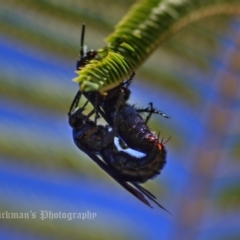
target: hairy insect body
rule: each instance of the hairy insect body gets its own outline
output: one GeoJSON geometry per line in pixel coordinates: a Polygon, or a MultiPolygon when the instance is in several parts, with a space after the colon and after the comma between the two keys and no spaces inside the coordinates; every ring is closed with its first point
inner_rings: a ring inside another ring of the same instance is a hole
{"type": "Polygon", "coordinates": [[[163,158],[165,158],[166,153],[165,148],[161,146],[155,145],[152,151],[145,156],[140,158],[132,156],[127,153],[123,151],[118,151],[114,145],[110,148],[105,148],[101,153],[103,158],[114,171],[119,174],[124,181],[134,182],[138,182],[143,183],[149,179],[154,177],[160,173],[160,171],[165,163],[165,159],[163,162],[163,158]],[[159,150],[162,152],[159,155],[159,150]],[[161,147],[161,151],[160,149],[157,149],[161,147]]]}
{"type": "MultiPolygon", "coordinates": [[[[164,166],[166,162],[166,150],[162,143],[159,142],[158,139],[149,129],[142,118],[134,107],[125,103],[124,106],[120,107],[118,116],[117,121],[117,131],[119,135],[128,147],[141,152],[147,154],[146,156],[141,158],[137,158],[127,157],[126,152],[121,152],[116,156],[114,156],[115,160],[115,164],[111,164],[116,170],[121,171],[122,175],[125,175],[130,181],[134,181],[134,176],[131,176],[134,168],[134,174],[140,176],[143,181],[145,181],[155,176],[160,173],[164,166]]],[[[104,109],[106,114],[106,118],[110,120],[114,118],[115,109],[109,109],[109,105],[105,104],[106,107],[104,109]]]]}
{"type": "MultiPolygon", "coordinates": [[[[142,118],[139,114],[134,107],[127,104],[123,105],[125,106],[120,107],[118,121],[118,132],[123,141],[127,144],[128,147],[146,154],[150,152],[158,142],[157,138],[149,129],[142,118]]],[[[107,116],[110,113],[113,118],[114,113],[114,109],[111,110],[113,111],[105,111],[107,116]]]]}
{"type": "Polygon", "coordinates": [[[95,154],[99,154],[100,152],[103,148],[103,142],[104,136],[105,138],[108,133],[108,127],[106,126],[99,125],[97,126],[93,121],[89,120],[88,119],[85,123],[86,116],[82,114],[82,109],[80,108],[69,115],[69,123],[73,130],[73,138],[75,143],[77,147],[81,150],[85,149],[90,151],[95,154]]]}
{"type": "Polygon", "coordinates": [[[102,140],[104,137],[106,133],[104,126],[99,125],[98,127],[95,126],[93,121],[87,123],[78,128],[74,128],[73,131],[73,137],[75,144],[80,148],[78,149],[82,150],[81,148],[82,144],[87,150],[91,151],[96,154],[99,154],[100,152],[103,148],[102,144],[103,140],[102,140]]]}
{"type": "Polygon", "coordinates": [[[143,157],[138,158],[127,153],[122,151],[119,151],[115,145],[113,140],[108,143],[104,140],[110,133],[107,126],[100,125],[96,125],[94,121],[88,120],[85,123],[86,116],[83,115],[81,109],[79,109],[73,113],[69,117],[69,123],[73,129],[73,135],[74,141],[78,148],[83,151],[90,151],[95,154],[99,154],[103,159],[109,166],[123,181],[136,182],[144,182],[158,174],[159,174],[159,169],[161,169],[165,163],[166,152],[164,146],[157,143],[159,141],[155,139],[156,143],[150,151],[143,157]],[[104,146],[103,143],[106,143],[104,146]]]}
{"type": "Polygon", "coordinates": [[[146,154],[146,156],[141,158],[134,157],[122,151],[117,151],[115,147],[105,149],[102,153],[104,156],[104,160],[107,161],[111,168],[120,173],[122,177],[124,176],[125,181],[136,181],[143,182],[159,174],[165,165],[166,161],[166,150],[162,143],[160,143],[158,139],[150,130],[136,108],[132,105],[127,104],[126,102],[129,98],[131,92],[127,87],[121,86],[109,91],[107,96],[102,96],[96,92],[92,92],[84,94],[90,102],[94,105],[97,99],[97,104],[99,112],[101,115],[112,128],[115,133],[111,138],[110,134],[108,141],[112,141],[113,137],[116,136],[123,140],[126,146],[142,153],[146,154]]]}
{"type": "Polygon", "coordinates": [[[150,152],[156,143],[157,138],[149,129],[146,123],[143,119],[134,105],[130,105],[126,103],[130,95],[130,90],[124,87],[118,88],[111,90],[107,96],[107,97],[100,96],[98,92],[91,92],[84,95],[91,101],[93,105],[97,97],[98,101],[98,105],[104,110],[101,114],[103,117],[111,127],[116,127],[117,132],[116,135],[122,139],[126,143],[128,147],[146,154],[150,152]],[[122,100],[119,101],[120,94],[123,94],[122,100]],[[116,117],[116,112],[117,104],[119,109],[116,117]]]}

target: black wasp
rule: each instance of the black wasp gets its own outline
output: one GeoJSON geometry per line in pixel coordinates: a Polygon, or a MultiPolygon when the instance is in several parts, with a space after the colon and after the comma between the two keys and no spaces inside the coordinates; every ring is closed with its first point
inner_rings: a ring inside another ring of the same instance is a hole
{"type": "Polygon", "coordinates": [[[85,153],[107,173],[122,186],[145,204],[151,207],[151,206],[145,197],[146,197],[155,202],[158,206],[167,211],[167,210],[156,201],[156,197],[137,183],[138,182],[142,182],[145,177],[147,172],[151,169],[152,170],[151,164],[153,165],[157,163],[161,157],[159,156],[157,147],[153,148],[151,152],[144,157],[138,158],[132,156],[125,152],[118,150],[114,143],[113,138],[110,142],[108,137],[111,132],[109,132],[108,126],[98,125],[87,116],[83,114],[84,109],[87,103],[87,101],[82,108],[77,108],[79,100],[79,94],[77,94],[72,103],[68,114],[69,118],[69,123],[73,130],[73,135],[74,141],[78,148],[85,153]],[[97,156],[99,155],[102,157],[103,161],[97,156]]]}
{"type": "MultiPolygon", "coordinates": [[[[153,195],[135,182],[143,182],[157,175],[164,166],[166,161],[166,151],[164,146],[152,132],[147,128],[147,123],[153,113],[157,113],[167,117],[164,113],[155,110],[150,102],[150,107],[143,109],[138,109],[126,103],[129,98],[131,92],[128,88],[135,73],[133,73],[129,80],[108,91],[106,96],[102,96],[97,92],[92,92],[84,93],[84,95],[94,106],[94,110],[88,116],[82,115],[83,108],[78,109],[72,113],[74,106],[76,107],[82,92],[78,92],[70,108],[69,115],[70,124],[73,128],[74,136],[74,140],[77,146],[91,158],[104,170],[125,188],[146,204],[150,206],[143,194],[163,208],[160,204],[157,203],[153,195]],[[146,154],[146,156],[141,158],[137,158],[122,151],[118,151],[114,143],[114,136],[116,136],[123,140],[126,146],[134,149],[146,154]],[[96,124],[96,119],[99,113],[113,129],[109,132],[108,127],[104,127],[96,124]],[[148,115],[145,121],[142,118],[139,113],[147,111],[148,115]],[[88,119],[95,111],[95,122],[88,119]],[[103,161],[98,158],[97,153],[102,157],[103,161]],[[135,188],[125,182],[129,181],[135,188]]],[[[94,50],[84,54],[83,47],[84,32],[85,28],[83,26],[81,41],[80,57],[77,63],[77,69],[80,69],[97,54],[94,50]]]]}
{"type": "MultiPolygon", "coordinates": [[[[149,107],[145,108],[138,109],[133,105],[128,104],[127,101],[129,99],[131,92],[128,88],[131,82],[135,72],[133,72],[129,79],[124,82],[118,86],[108,91],[107,95],[103,96],[98,92],[83,92],[84,96],[92,103],[96,112],[96,117],[100,112],[100,114],[110,126],[114,128],[113,135],[119,137],[128,147],[146,154],[150,152],[154,145],[158,144],[163,145],[157,141],[158,137],[151,132],[147,126],[147,124],[152,114],[160,114],[166,118],[170,118],[162,112],[158,111],[153,108],[153,104],[149,102],[149,107]],[[140,113],[149,113],[145,121],[141,116],[140,113]],[[117,117],[116,110],[118,108],[118,115],[117,117]]],[[[161,153],[161,146],[160,151],[161,153]]]]}
{"type": "MultiPolygon", "coordinates": [[[[166,118],[170,118],[162,112],[157,111],[153,108],[151,102],[149,108],[141,109],[137,109],[133,106],[126,103],[130,96],[131,92],[128,88],[136,72],[133,72],[129,79],[124,82],[118,86],[108,91],[106,95],[102,95],[98,92],[83,92],[84,96],[92,103],[96,112],[95,117],[96,119],[99,113],[111,127],[113,127],[118,131],[112,133],[113,136],[117,135],[125,142],[127,146],[135,150],[139,151],[143,153],[147,153],[152,150],[153,146],[156,142],[157,137],[148,129],[147,124],[152,114],[155,113],[160,114],[166,118]],[[142,118],[138,113],[149,113],[145,121],[142,118]],[[117,106],[119,109],[119,116],[120,117],[116,118],[116,110],[117,106]]],[[[81,37],[80,57],[77,63],[77,69],[81,69],[87,61],[89,61],[97,55],[96,51],[91,50],[90,52],[84,53],[83,48],[85,28],[85,25],[83,25],[81,37]]]]}

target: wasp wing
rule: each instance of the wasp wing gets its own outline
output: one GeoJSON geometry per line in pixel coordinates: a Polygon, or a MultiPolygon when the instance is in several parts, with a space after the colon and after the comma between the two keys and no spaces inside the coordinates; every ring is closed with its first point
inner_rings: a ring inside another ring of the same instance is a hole
{"type": "Polygon", "coordinates": [[[148,206],[152,208],[152,207],[145,197],[143,196],[146,195],[147,197],[146,193],[139,188],[139,190],[129,184],[129,183],[122,180],[111,171],[105,162],[104,162],[97,156],[92,152],[88,150],[82,146],[81,149],[83,151],[94,161],[97,165],[109,175],[124,188],[129,192],[132,194],[142,202],[148,206]]]}
{"type": "Polygon", "coordinates": [[[167,212],[172,215],[172,214],[159,203],[156,201],[156,197],[150,192],[144,188],[140,185],[136,183],[132,183],[134,187],[135,186],[140,192],[142,192],[144,196],[145,196],[155,203],[161,208],[167,212]]]}

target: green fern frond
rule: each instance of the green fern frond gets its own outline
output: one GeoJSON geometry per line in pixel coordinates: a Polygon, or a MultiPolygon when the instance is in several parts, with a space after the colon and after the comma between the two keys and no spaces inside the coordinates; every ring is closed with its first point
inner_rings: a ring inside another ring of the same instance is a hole
{"type": "Polygon", "coordinates": [[[83,69],[76,71],[79,77],[74,78],[73,81],[80,83],[82,91],[100,91],[103,95],[105,91],[106,91],[118,85],[122,81],[127,78],[129,74],[129,70],[133,65],[133,63],[129,61],[129,59],[124,58],[124,56],[107,48],[98,50],[97,59],[91,60],[83,69]],[[105,55],[100,57],[100,60],[99,57],[101,54],[105,55]]]}
{"type": "Polygon", "coordinates": [[[79,82],[81,91],[98,91],[103,94],[106,91],[116,86],[123,81],[146,60],[153,51],[168,37],[189,23],[205,17],[212,16],[218,14],[240,14],[240,4],[238,0],[198,0],[194,1],[190,0],[141,0],[136,3],[119,23],[112,34],[105,39],[109,46],[97,51],[98,53],[95,59],[87,63],[85,67],[77,72],[78,76],[74,81],[79,82]]]}

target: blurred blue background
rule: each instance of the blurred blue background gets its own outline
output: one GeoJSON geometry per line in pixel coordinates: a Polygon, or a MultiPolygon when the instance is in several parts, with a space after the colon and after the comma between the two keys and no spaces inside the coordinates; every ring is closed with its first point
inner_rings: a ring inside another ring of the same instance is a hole
{"type": "Polygon", "coordinates": [[[152,117],[149,126],[155,132],[160,131],[163,138],[173,137],[165,144],[168,152],[166,166],[160,176],[143,185],[157,197],[159,202],[173,214],[173,217],[153,204],[154,209],[150,209],[136,199],[102,171],[85,155],[74,146],[70,128],[67,122],[67,110],[79,86],[70,80],[75,77],[75,63],[78,56],[81,25],[84,21],[87,27],[85,41],[88,47],[95,49],[105,46],[103,39],[109,34],[134,1],[56,1],[9,0],[0,2],[0,133],[0,239],[131,239],[240,239],[240,83],[240,18],[223,16],[209,18],[189,25],[173,36],[151,56],[138,72],[131,86],[132,94],[129,102],[141,107],[146,106],[150,101],[154,102],[154,106],[171,116],[170,120],[157,116],[152,117]],[[95,219],[41,219],[41,211],[56,213],[97,213],[95,219]],[[29,215],[18,219],[11,217],[7,219],[7,213],[24,213],[29,215]]]}

